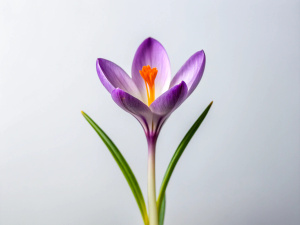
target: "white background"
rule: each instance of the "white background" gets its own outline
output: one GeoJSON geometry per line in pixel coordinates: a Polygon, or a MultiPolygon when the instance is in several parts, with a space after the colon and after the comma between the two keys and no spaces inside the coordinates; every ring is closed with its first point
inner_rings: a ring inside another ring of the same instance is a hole
{"type": "Polygon", "coordinates": [[[147,194],[147,145],[142,129],[136,120],[117,106],[99,80],[95,68],[96,57],[101,57],[114,61],[129,73],[134,54],[139,44],[149,36],[156,38],[164,45],[169,55],[173,75],[194,52],[204,49],[207,57],[206,70],[199,86],[186,102],[169,118],[160,135],[157,148],[157,186],[159,186],[168,163],[180,140],[210,101],[214,100],[213,108],[187,148],[175,170],[167,190],[167,205],[165,225],[271,225],[300,225],[300,94],[299,90],[300,80],[300,0],[230,1],[114,1],[54,0],[50,1],[28,0],[0,0],[0,225],[127,225],[142,224],[142,220],[134,198],[122,174],[107,149],[79,112],[83,109],[103,128],[121,150],[135,173],[144,194],[147,194]]]}

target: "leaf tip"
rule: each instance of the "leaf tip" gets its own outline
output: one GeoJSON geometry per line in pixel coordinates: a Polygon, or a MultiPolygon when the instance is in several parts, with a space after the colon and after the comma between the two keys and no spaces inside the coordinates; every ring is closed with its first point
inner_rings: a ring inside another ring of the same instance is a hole
{"type": "Polygon", "coordinates": [[[212,100],[211,103],[209,105],[210,107],[213,103],[213,102],[212,100]]]}
{"type": "Polygon", "coordinates": [[[81,111],[81,114],[84,115],[85,114],[84,111],[81,111]]]}

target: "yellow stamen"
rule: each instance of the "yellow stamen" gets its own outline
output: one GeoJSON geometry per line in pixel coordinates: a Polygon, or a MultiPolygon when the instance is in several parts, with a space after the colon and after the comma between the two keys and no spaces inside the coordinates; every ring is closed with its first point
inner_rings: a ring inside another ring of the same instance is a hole
{"type": "Polygon", "coordinates": [[[158,71],[157,68],[151,68],[148,64],[147,66],[143,66],[142,70],[139,71],[143,79],[144,79],[147,93],[148,102],[148,106],[152,105],[151,104],[155,99],[155,82],[154,82],[158,71]]]}

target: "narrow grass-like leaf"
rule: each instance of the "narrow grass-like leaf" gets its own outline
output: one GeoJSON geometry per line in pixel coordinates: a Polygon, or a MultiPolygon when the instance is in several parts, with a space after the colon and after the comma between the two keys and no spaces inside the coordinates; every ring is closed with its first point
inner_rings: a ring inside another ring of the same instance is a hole
{"type": "Polygon", "coordinates": [[[144,222],[145,225],[149,225],[149,221],[146,207],[143,195],[142,194],[140,187],[132,171],[124,157],[123,157],[121,153],[116,146],[112,141],[100,127],[85,113],[82,110],[82,114],[88,122],[91,125],[107,147],[120,168],[130,187],[135,198],[143,218],[144,222]]]}
{"type": "Polygon", "coordinates": [[[161,210],[163,201],[165,194],[166,189],[171,176],[176,165],[181,156],[189,142],[205,118],[212,105],[213,102],[211,102],[193,125],[189,130],[179,145],[172,158],[165,173],[161,186],[159,196],[157,201],[158,211],[159,213],[161,210]]]}
{"type": "Polygon", "coordinates": [[[164,197],[162,201],[162,204],[160,208],[159,215],[159,225],[163,225],[164,223],[165,212],[166,202],[166,195],[164,195],[164,197]]]}

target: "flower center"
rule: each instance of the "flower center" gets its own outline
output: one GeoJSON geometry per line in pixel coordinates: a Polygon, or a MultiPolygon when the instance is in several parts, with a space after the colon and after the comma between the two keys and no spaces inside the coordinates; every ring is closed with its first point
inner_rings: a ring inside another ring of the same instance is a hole
{"type": "Polygon", "coordinates": [[[155,99],[155,82],[154,82],[158,71],[157,68],[151,68],[148,64],[147,66],[143,66],[142,70],[139,71],[143,79],[144,79],[147,92],[148,104],[149,107],[151,104],[155,99]]]}

